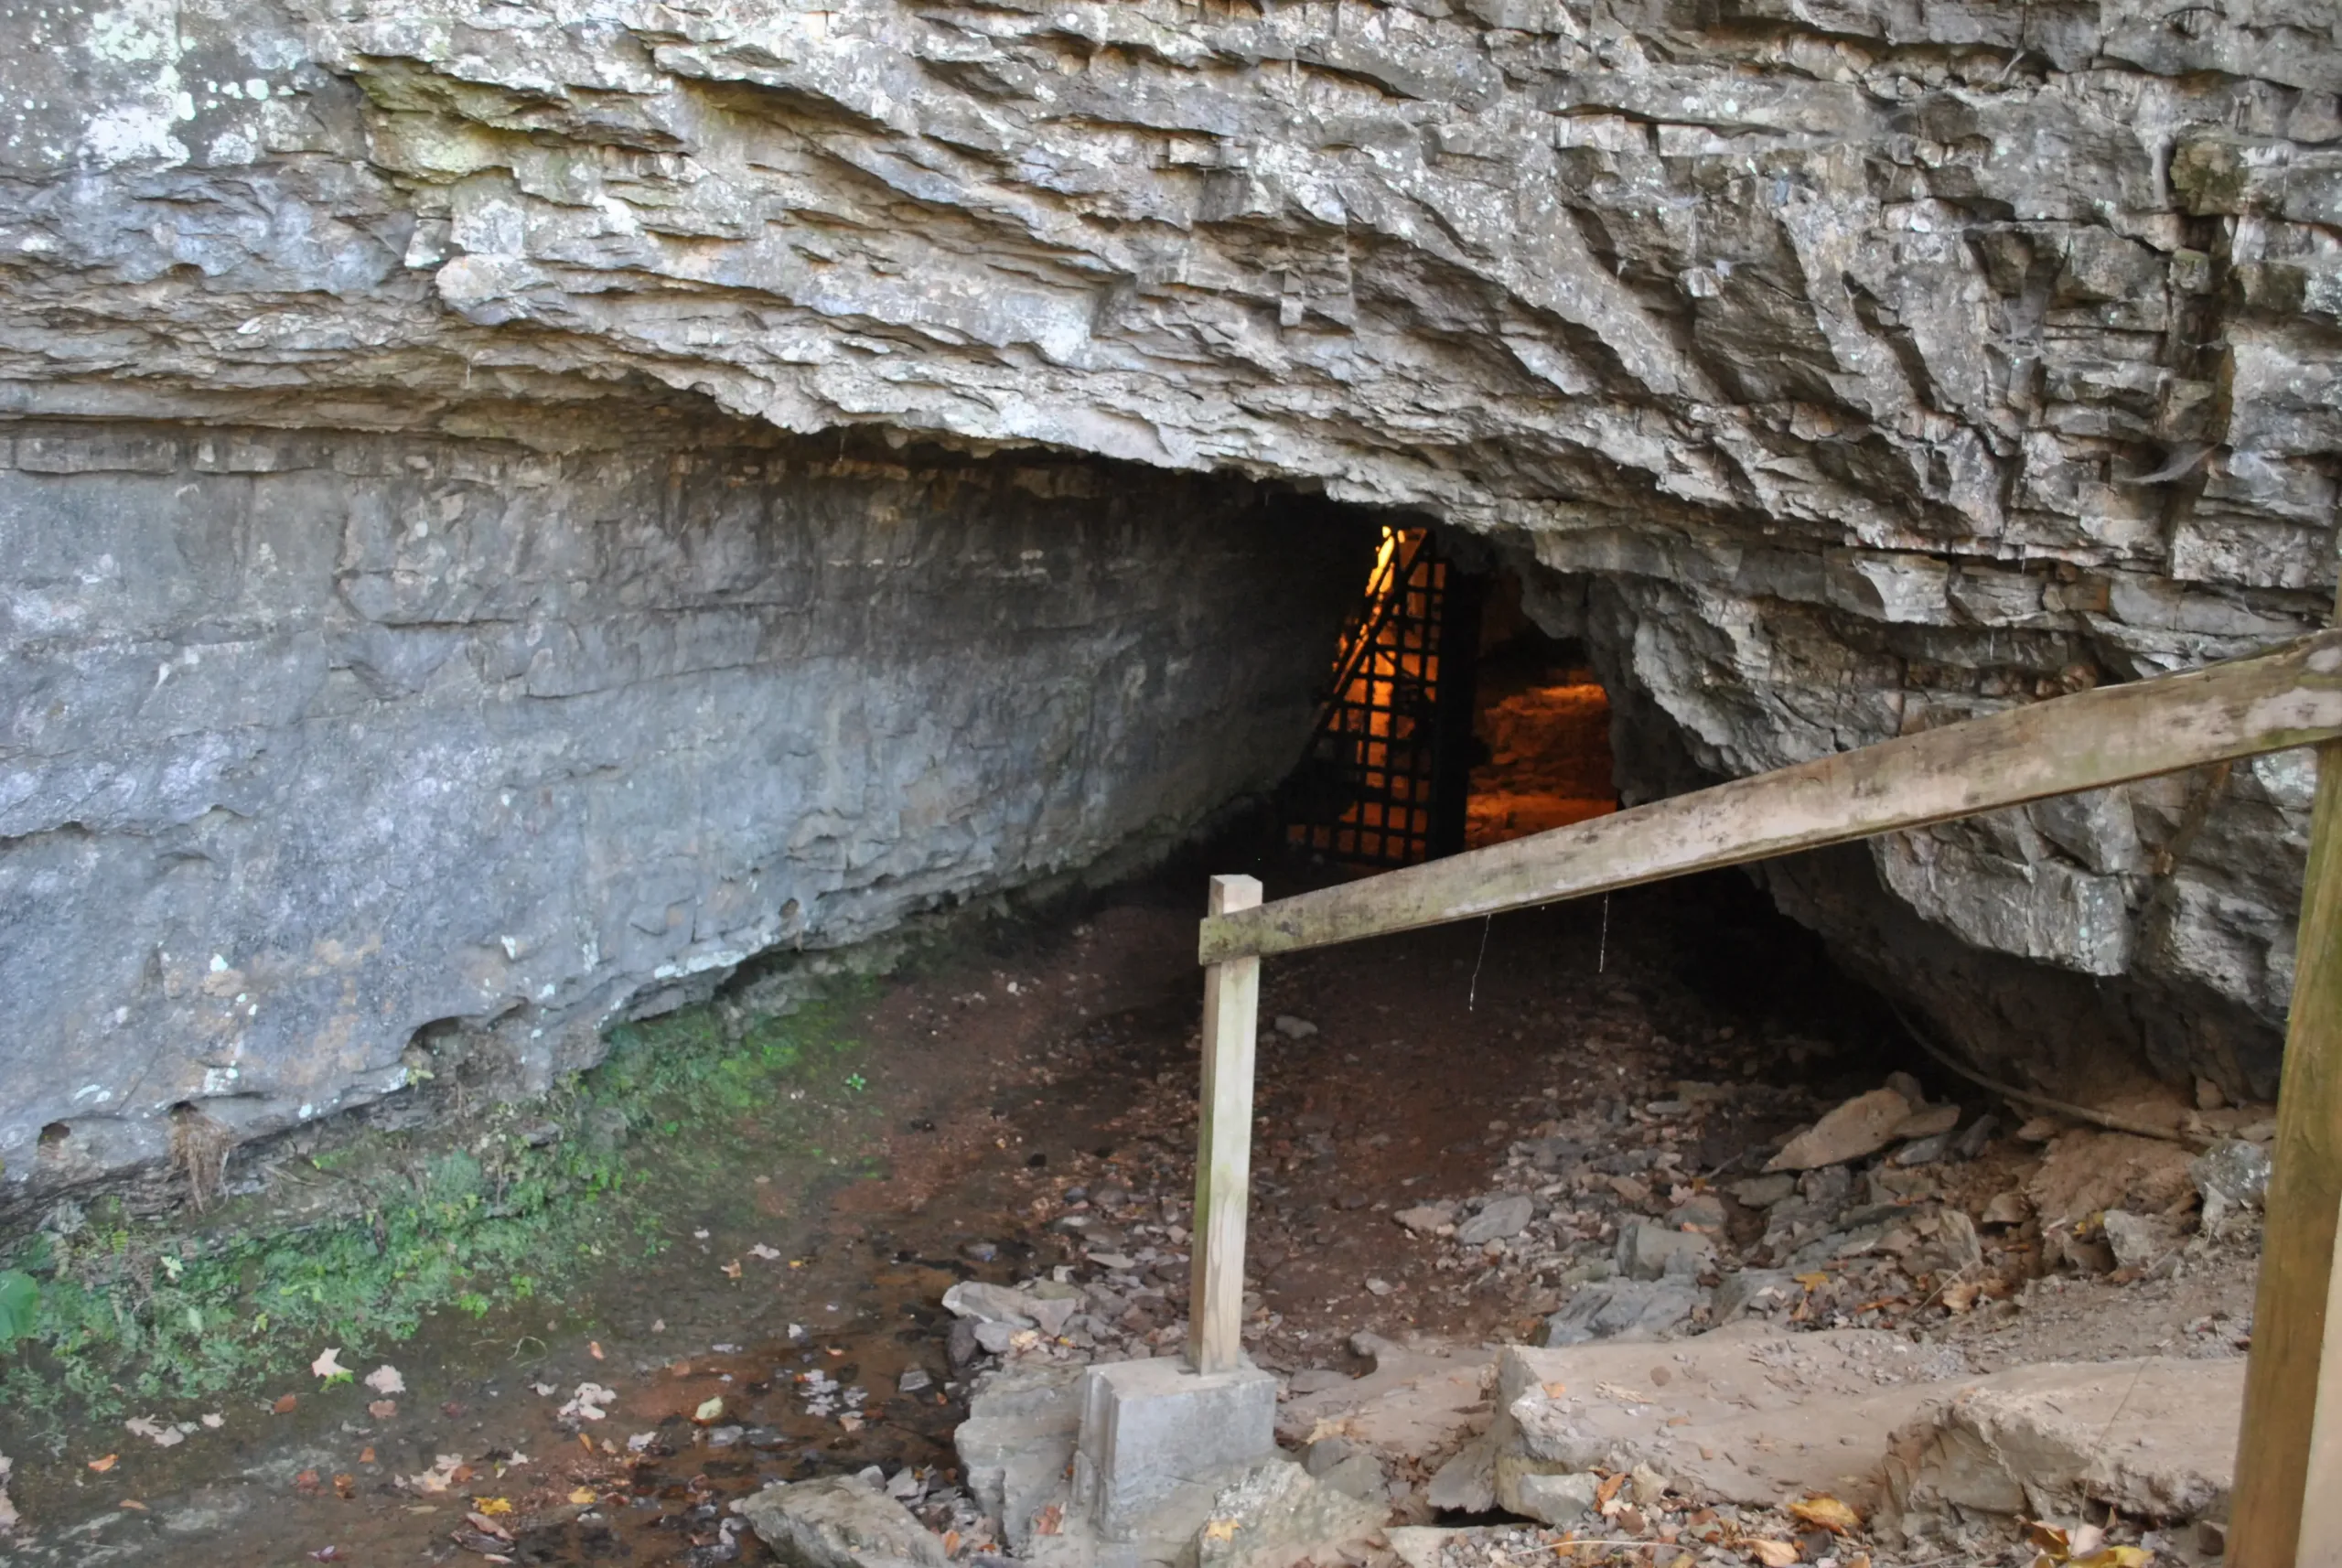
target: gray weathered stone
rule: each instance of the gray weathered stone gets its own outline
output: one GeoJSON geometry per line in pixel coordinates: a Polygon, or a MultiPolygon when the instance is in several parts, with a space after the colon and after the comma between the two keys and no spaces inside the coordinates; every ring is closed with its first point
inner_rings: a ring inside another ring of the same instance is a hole
{"type": "Polygon", "coordinates": [[[856,1477],[836,1477],[793,1484],[776,1482],[732,1504],[783,1563],[794,1568],[943,1568],[948,1561],[940,1543],[899,1503],[856,1477]]]}
{"type": "Polygon", "coordinates": [[[500,442],[235,431],[151,433],[131,456],[106,428],[19,425],[0,500],[0,1197],[160,1159],[178,1105],[245,1139],[394,1093],[429,1072],[525,1094],[599,1057],[602,1024],[699,998],[754,953],[859,941],[920,910],[1162,845],[1229,799],[1276,781],[1299,748],[1361,544],[1273,510],[1247,486],[1177,478],[1133,491],[1099,464],[1032,457],[992,463],[796,442],[716,420],[643,437],[575,424],[566,454],[500,442]]]}
{"type": "Polygon", "coordinates": [[[1525,1229],[1533,1214],[1533,1200],[1526,1195],[1514,1194],[1490,1197],[1478,1212],[1456,1226],[1455,1240],[1458,1244],[1477,1247],[1491,1240],[1509,1239],[1525,1229]]]}

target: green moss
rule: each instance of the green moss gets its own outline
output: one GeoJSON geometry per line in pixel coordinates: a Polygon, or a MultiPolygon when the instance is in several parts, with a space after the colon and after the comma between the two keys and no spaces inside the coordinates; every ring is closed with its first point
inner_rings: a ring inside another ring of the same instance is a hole
{"type": "Polygon", "coordinates": [[[706,1197],[708,1178],[779,1143],[803,1154],[804,1112],[852,1097],[843,1059],[856,1048],[844,1028],[857,995],[840,995],[786,1017],[758,1019],[735,1036],[704,1006],[613,1030],[606,1061],[532,1107],[499,1107],[467,1122],[453,1147],[446,1133],[366,1134],[286,1174],[333,1179],[346,1189],[331,1220],[292,1228],[269,1222],[264,1198],[216,1217],[199,1231],[128,1218],[113,1200],[94,1206],[69,1233],[40,1232],[0,1262],[38,1287],[14,1351],[0,1348],[0,1400],[21,1418],[112,1417],[132,1404],[213,1397],[305,1362],[325,1343],[364,1356],[414,1335],[430,1314],[451,1308],[478,1317],[553,1290],[596,1268],[621,1267],[656,1254],[668,1209],[706,1197]]]}

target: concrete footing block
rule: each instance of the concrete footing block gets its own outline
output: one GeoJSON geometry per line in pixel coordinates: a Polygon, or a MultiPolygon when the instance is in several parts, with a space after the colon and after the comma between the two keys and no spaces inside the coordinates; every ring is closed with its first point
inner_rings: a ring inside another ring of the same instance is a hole
{"type": "Polygon", "coordinates": [[[1181,1359],[1169,1358],[1090,1367],[1084,1377],[1081,1425],[1075,1457],[1073,1499],[1107,1541],[1130,1541],[1150,1511],[1181,1487],[1273,1455],[1277,1385],[1274,1376],[1254,1368],[1201,1376],[1181,1359]]]}

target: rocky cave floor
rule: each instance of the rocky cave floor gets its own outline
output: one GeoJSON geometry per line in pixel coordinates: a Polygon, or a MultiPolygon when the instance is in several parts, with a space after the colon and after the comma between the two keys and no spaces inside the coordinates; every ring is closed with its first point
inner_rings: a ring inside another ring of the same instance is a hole
{"type": "MultiPolygon", "coordinates": [[[[2235,1362],[2251,1331],[2253,1226],[2184,1145],[2020,1113],[1939,1068],[1738,877],[1728,875],[1269,962],[1263,994],[1247,1348],[1286,1384],[1279,1434],[1325,1483],[1371,1499],[1383,1526],[1319,1562],[2031,1563],[2017,1518],[1945,1507],[1901,1530],[1832,1534],[1822,1498],[1841,1494],[1869,1520],[1875,1481],[1799,1464],[1812,1437],[1721,1453],[1667,1389],[1730,1394],[1686,1349],[1747,1334],[1771,1397],[1835,1399],[1850,1369],[1864,1390],[2067,1361],[2235,1362]],[[1497,1417],[1492,1345],[1582,1345],[1633,1369],[1576,1391],[1644,1419],[1682,1466],[1639,1462],[1552,1526],[1496,1506],[1483,1434],[1497,1417]],[[1766,1175],[1767,1159],[1799,1131],[1811,1170],[1766,1175]]],[[[17,1458],[12,1564],[510,1562],[716,1564],[771,1560],[727,1505],[771,1481],[861,1474],[879,1482],[962,1562],[1030,1550],[972,1498],[951,1437],[987,1374],[1176,1352],[1184,1340],[1198,983],[1192,959],[1200,861],[1097,897],[1080,911],[998,931],[884,987],[862,1021],[869,1072],[858,1133],[878,1173],[806,1192],[748,1169],[663,1256],[594,1282],[542,1324],[436,1325],[396,1354],[403,1390],[288,1382],[149,1432],[80,1431],[47,1458],[17,1458]],[[962,1280],[1021,1289],[960,1294],[957,1316],[941,1301],[962,1280]]],[[[2145,1082],[2111,1108],[2204,1136],[2266,1137],[2266,1108],[2202,1107],[2145,1082]]],[[[2193,1563],[2218,1541],[2188,1520],[2127,1517],[2083,1503],[2061,1522],[2193,1563]]],[[[2102,1440],[2142,1444],[2118,1404],[2102,1440]]]]}

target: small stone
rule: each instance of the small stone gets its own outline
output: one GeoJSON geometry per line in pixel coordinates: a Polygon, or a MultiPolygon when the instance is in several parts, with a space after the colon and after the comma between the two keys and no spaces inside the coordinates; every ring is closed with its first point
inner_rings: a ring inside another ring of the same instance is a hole
{"type": "Polygon", "coordinates": [[[1487,1200],[1478,1213],[1456,1226],[1456,1240],[1463,1246],[1480,1246],[1489,1241],[1509,1239],[1526,1228],[1534,1213],[1533,1200],[1527,1196],[1516,1194],[1492,1197],[1487,1200]]]}
{"type": "Polygon", "coordinates": [[[2216,1194],[2230,1206],[2259,1208],[2265,1197],[2272,1168],[2269,1153],[2258,1144],[2236,1138],[2218,1144],[2190,1163],[2189,1176],[2208,1204],[2216,1194]]]}
{"type": "Polygon", "coordinates": [[[1989,1201],[1980,1219],[1981,1223],[1990,1226],[2011,1226],[2023,1223],[2030,1215],[2030,1204],[2022,1193],[2013,1190],[1998,1194],[1989,1201]]]}
{"type": "Polygon", "coordinates": [[[2119,1268],[2147,1269],[2175,1249],[2180,1240],[2173,1224],[2158,1217],[2136,1215],[2121,1209],[2106,1210],[2102,1219],[2103,1230],[2119,1268]]]}
{"type": "Polygon", "coordinates": [[[1452,1224],[1454,1214],[1453,1205],[1431,1203],[1396,1211],[1391,1218],[1400,1225],[1419,1235],[1434,1235],[1452,1224]]]}
{"type": "Polygon", "coordinates": [[[1629,1482],[1635,1504],[1647,1509],[1658,1507],[1662,1502],[1671,1484],[1669,1478],[1647,1464],[1638,1463],[1630,1472],[1629,1482]]]}
{"type": "Polygon", "coordinates": [[[1959,1105],[1947,1103],[1917,1107],[1895,1130],[1894,1136],[1905,1139],[1920,1139],[1950,1133],[1958,1126],[1961,1112],[1959,1105]]]}
{"type": "Polygon", "coordinates": [[[1897,1070],[1887,1075],[1884,1081],[1885,1087],[1900,1094],[1914,1107],[1923,1106],[1926,1102],[1925,1090],[1915,1076],[1907,1072],[1897,1070]]]}
{"type": "Polygon", "coordinates": [[[1643,1222],[1621,1230],[1615,1261],[1620,1273],[1632,1280],[1653,1281],[1671,1276],[1688,1277],[1695,1275],[1714,1260],[1714,1243],[1703,1234],[1679,1230],[1651,1222],[1643,1222]]]}
{"type": "Polygon", "coordinates": [[[1728,1322],[1750,1312],[1768,1315],[1792,1305],[1804,1293],[1786,1270],[1740,1270],[1724,1274],[1715,1292],[1715,1315],[1718,1324],[1728,1322]]]}
{"type": "Polygon", "coordinates": [[[1317,1025],[1294,1015],[1279,1015],[1274,1018],[1273,1026],[1279,1035],[1293,1040],[1301,1040],[1315,1036],[1320,1033],[1317,1025]]]}
{"type": "Polygon", "coordinates": [[[1832,1110],[1811,1128],[1791,1139],[1766,1165],[1767,1172],[1803,1171],[1842,1165],[1877,1152],[1892,1140],[1896,1130],[1910,1114],[1910,1101],[1892,1089],[1881,1089],[1853,1099],[1832,1110]]]}
{"type": "Polygon", "coordinates": [[[906,1369],[901,1375],[897,1383],[898,1392],[906,1395],[919,1392],[932,1387],[933,1380],[931,1375],[925,1368],[914,1367],[906,1369]]]}
{"type": "Polygon", "coordinates": [[[1915,1167],[1934,1164],[1941,1160],[1949,1149],[1950,1140],[1946,1134],[1939,1133],[1905,1143],[1889,1156],[1890,1164],[1899,1167],[1915,1167]]]}
{"type": "Polygon", "coordinates": [[[942,1305],[956,1316],[984,1322],[1007,1323],[1022,1327],[1035,1326],[1034,1301],[1021,1291],[977,1281],[962,1281],[951,1287],[942,1297],[942,1305]]]}
{"type": "Polygon", "coordinates": [[[2198,1077],[2195,1082],[2194,1092],[2197,1108],[2202,1112],[2212,1112],[2225,1108],[2228,1102],[2227,1096],[2218,1084],[2208,1079],[2198,1077]]]}
{"type": "Polygon", "coordinates": [[[1999,1129],[2000,1122],[1996,1115],[1987,1113],[1958,1134],[1952,1145],[1952,1153],[1962,1161],[1972,1161],[1981,1155],[1999,1129]]]}
{"type": "Polygon", "coordinates": [[[1787,1173],[1746,1178],[1731,1184],[1727,1189],[1735,1201],[1749,1208],[1763,1209],[1791,1197],[1797,1190],[1796,1178],[1787,1173]]]}
{"type": "Polygon", "coordinates": [[[963,1256],[975,1262],[989,1262],[996,1260],[998,1250],[994,1243],[978,1240],[963,1243],[960,1250],[963,1256]]]}
{"type": "Polygon", "coordinates": [[[1721,1199],[1709,1193],[1697,1193],[1668,1212],[1665,1223],[1678,1229],[1688,1226],[1705,1231],[1721,1230],[1725,1223],[1725,1212],[1721,1199]]]}

